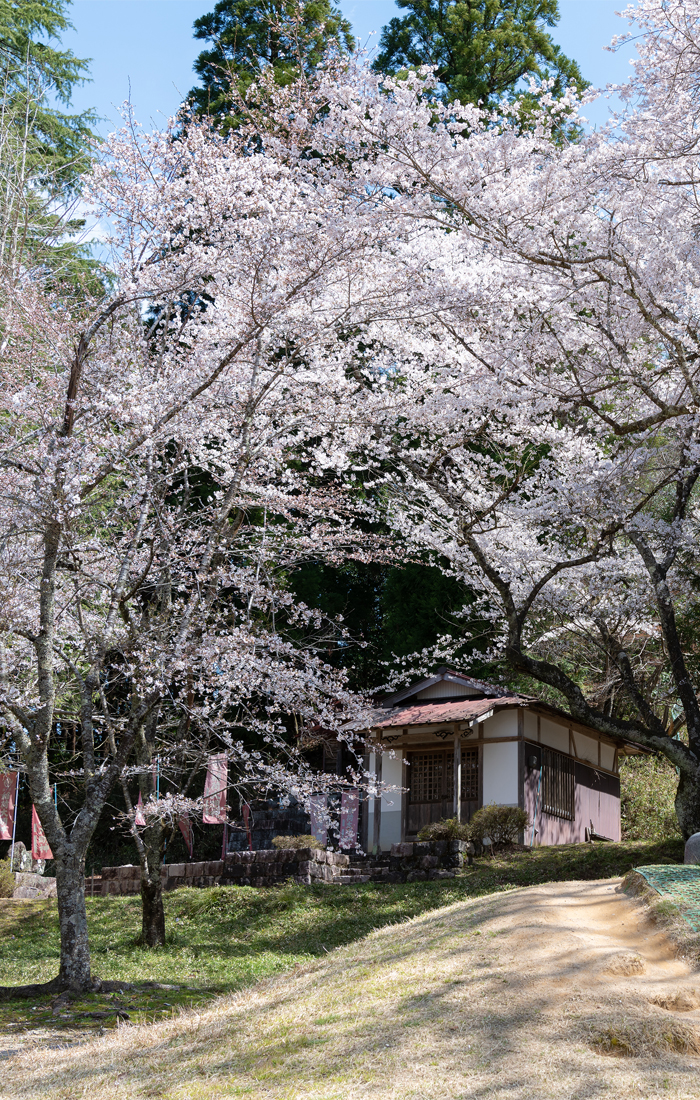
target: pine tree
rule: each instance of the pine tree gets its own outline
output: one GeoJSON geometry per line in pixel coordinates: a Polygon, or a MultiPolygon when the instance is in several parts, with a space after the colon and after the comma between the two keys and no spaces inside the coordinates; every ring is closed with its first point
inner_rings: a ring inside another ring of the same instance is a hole
{"type": "Polygon", "coordinates": [[[554,78],[557,94],[572,83],[583,89],[587,86],[576,63],[565,56],[544,28],[555,26],[559,17],[558,0],[397,0],[398,7],[409,10],[407,15],[393,18],[382,32],[374,67],[376,71],[394,74],[427,65],[435,67],[445,101],[483,102],[486,106],[505,95],[512,97],[527,76],[554,78]]]}
{"type": "Polygon", "coordinates": [[[234,123],[232,84],[242,93],[267,70],[272,69],[276,83],[283,86],[294,80],[301,70],[308,72],[321,62],[327,50],[351,51],[355,44],[350,24],[328,0],[310,0],[300,3],[295,0],[219,0],[214,11],[196,20],[194,24],[196,38],[211,42],[213,46],[200,54],[193,66],[203,85],[192,90],[189,99],[196,112],[216,119],[225,131],[234,123]]]}
{"type": "Polygon", "coordinates": [[[68,5],[66,0],[0,0],[0,70],[3,122],[20,131],[27,173],[39,181],[43,189],[54,195],[73,191],[89,160],[87,149],[96,117],[92,111],[72,115],[51,105],[52,99],[68,107],[75,86],[88,80],[88,60],[77,58],[71,50],[60,48],[60,35],[72,26],[66,14],[68,5]]]}

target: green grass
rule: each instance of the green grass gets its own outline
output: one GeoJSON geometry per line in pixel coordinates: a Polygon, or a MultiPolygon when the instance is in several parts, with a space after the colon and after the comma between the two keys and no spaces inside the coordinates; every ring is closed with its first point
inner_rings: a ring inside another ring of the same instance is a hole
{"type": "MultiPolygon", "coordinates": [[[[50,999],[0,1002],[0,1030],[45,1027],[103,1028],[117,1023],[116,1008],[135,1020],[158,1018],[185,1005],[198,1005],[221,993],[234,991],[303,963],[378,928],[454,902],[503,890],[551,881],[606,878],[623,875],[635,866],[683,859],[683,841],[675,839],[660,842],[562,846],[518,852],[498,858],[480,860],[452,880],[395,885],[327,886],[304,887],[294,884],[268,889],[229,887],[202,890],[182,889],[165,896],[168,944],[155,952],[134,945],[140,926],[140,898],[97,898],[87,901],[94,973],[103,979],[137,984],[138,989],[110,996],[92,996],[52,1010],[50,999]],[[155,989],[143,984],[150,981],[177,988],[155,989]],[[84,1015],[89,1011],[110,1013],[102,1019],[84,1015]]],[[[57,973],[59,943],[55,901],[0,901],[0,984],[11,985],[46,981],[57,973]]]]}

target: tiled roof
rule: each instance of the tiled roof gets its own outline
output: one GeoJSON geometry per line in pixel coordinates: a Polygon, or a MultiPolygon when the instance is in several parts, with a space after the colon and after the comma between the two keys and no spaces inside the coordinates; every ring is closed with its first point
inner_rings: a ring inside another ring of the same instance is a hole
{"type": "Polygon", "coordinates": [[[395,707],[383,712],[383,717],[374,724],[374,728],[381,728],[469,721],[480,717],[499,707],[525,706],[534,701],[526,696],[512,695],[495,698],[467,699],[448,702],[429,702],[403,707],[395,707]]]}

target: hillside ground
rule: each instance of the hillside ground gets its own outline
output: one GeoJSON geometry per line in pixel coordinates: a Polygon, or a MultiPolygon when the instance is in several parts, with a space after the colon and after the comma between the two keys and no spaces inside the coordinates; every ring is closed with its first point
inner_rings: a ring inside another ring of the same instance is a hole
{"type": "MultiPolygon", "coordinates": [[[[166,895],[168,942],[164,949],[153,952],[135,946],[140,920],[140,898],[88,898],[93,973],[104,979],[129,983],[133,988],[105,996],[95,995],[57,1004],[56,998],[0,1001],[0,1057],[28,1045],[82,1040],[128,1019],[134,1023],[159,1019],[185,1007],[201,1007],[216,996],[232,992],[315,959],[376,929],[464,899],[543,882],[620,877],[636,865],[682,860],[682,842],[674,839],[666,842],[581,845],[518,851],[493,859],[481,859],[453,880],[390,886],[288,886],[265,890],[247,888],[185,889],[166,895]]],[[[57,972],[59,943],[55,901],[42,902],[0,900],[0,984],[8,986],[49,980],[57,972]]]]}
{"type": "Polygon", "coordinates": [[[142,1100],[217,1100],[236,1096],[253,1100],[479,1100],[585,1100],[598,1097],[697,1100],[700,1065],[700,976],[675,950],[641,902],[623,895],[619,879],[553,883],[463,900],[382,929],[242,991],[153,1024],[122,1025],[98,1038],[56,1050],[26,1050],[7,1060],[0,1082],[0,1096],[17,1100],[142,1100]]]}

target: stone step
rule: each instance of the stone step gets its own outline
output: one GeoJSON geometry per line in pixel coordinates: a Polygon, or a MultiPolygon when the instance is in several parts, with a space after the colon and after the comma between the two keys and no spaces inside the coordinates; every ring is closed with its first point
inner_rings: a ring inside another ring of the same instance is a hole
{"type": "Polygon", "coordinates": [[[348,874],[343,874],[335,877],[332,881],[334,884],[351,885],[361,884],[370,881],[370,876],[360,874],[355,876],[348,874]]]}

